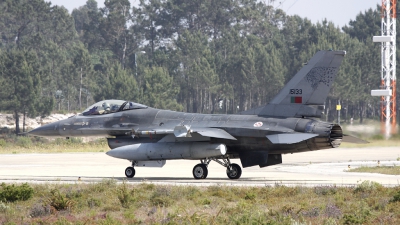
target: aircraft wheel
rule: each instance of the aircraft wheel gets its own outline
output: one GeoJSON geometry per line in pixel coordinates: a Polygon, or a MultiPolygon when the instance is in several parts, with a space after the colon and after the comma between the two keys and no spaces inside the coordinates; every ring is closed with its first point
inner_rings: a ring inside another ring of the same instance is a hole
{"type": "Polygon", "coordinates": [[[193,171],[193,175],[195,179],[204,179],[206,178],[208,174],[208,170],[205,164],[196,164],[198,165],[194,166],[193,171]]]}
{"type": "Polygon", "coordinates": [[[228,178],[233,179],[239,179],[242,173],[242,171],[241,167],[237,164],[230,164],[230,165],[227,169],[227,174],[228,178]],[[231,169],[228,168],[230,167],[231,169]]]}
{"type": "Polygon", "coordinates": [[[126,177],[131,178],[135,176],[135,169],[132,167],[127,167],[125,171],[125,173],[126,177]]]}

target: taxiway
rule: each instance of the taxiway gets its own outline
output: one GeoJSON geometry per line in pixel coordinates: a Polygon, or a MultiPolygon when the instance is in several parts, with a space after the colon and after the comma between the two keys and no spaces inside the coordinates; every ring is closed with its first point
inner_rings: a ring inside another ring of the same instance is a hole
{"type": "MultiPolygon", "coordinates": [[[[342,148],[287,155],[283,155],[283,164],[264,168],[252,167],[243,169],[242,177],[238,180],[231,180],[227,178],[225,168],[214,162],[210,162],[208,177],[204,180],[195,180],[192,176],[192,168],[200,161],[186,160],[169,160],[163,168],[150,168],[136,167],[136,177],[129,179],[125,178],[124,169],[130,165],[129,161],[109,157],[104,152],[94,153],[65,153],[43,154],[6,154],[0,155],[0,181],[9,183],[30,182],[40,183],[47,182],[97,182],[110,178],[121,181],[125,180],[130,183],[149,182],[160,184],[183,185],[227,185],[250,186],[281,185],[303,185],[307,186],[324,185],[356,185],[365,180],[375,181],[386,186],[395,186],[400,184],[400,176],[364,173],[355,173],[345,172],[350,168],[365,166],[376,166],[379,160],[380,165],[400,165],[400,161],[396,161],[400,156],[400,147],[371,147],[367,148],[342,148]]],[[[231,160],[234,162],[240,164],[240,160],[231,160]]]]}

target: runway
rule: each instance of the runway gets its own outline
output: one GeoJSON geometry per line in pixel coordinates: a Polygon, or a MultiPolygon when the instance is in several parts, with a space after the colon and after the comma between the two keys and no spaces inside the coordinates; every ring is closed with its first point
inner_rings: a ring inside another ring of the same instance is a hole
{"type": "MultiPolygon", "coordinates": [[[[215,162],[211,162],[208,168],[209,172],[206,180],[195,180],[192,175],[193,166],[200,162],[196,160],[169,160],[163,168],[150,168],[136,167],[136,174],[134,178],[127,179],[124,174],[125,168],[130,165],[129,161],[110,157],[103,153],[66,153],[44,154],[6,154],[0,155],[0,182],[14,183],[27,182],[41,183],[52,182],[70,183],[79,182],[96,182],[112,178],[121,182],[125,180],[129,183],[151,182],[157,184],[180,185],[198,185],[202,186],[213,185],[233,185],[237,186],[298,185],[310,186],[325,185],[356,185],[366,180],[378,182],[386,186],[395,186],[400,184],[400,176],[363,173],[351,173],[347,172],[349,164],[353,168],[363,166],[376,166],[379,159],[381,165],[400,165],[400,161],[396,161],[400,156],[400,147],[373,147],[369,148],[342,148],[295,154],[283,155],[283,164],[262,168],[256,167],[244,168],[241,178],[237,180],[230,180],[226,175],[226,169],[215,162]]],[[[239,160],[232,161],[241,165],[239,160]]]]}

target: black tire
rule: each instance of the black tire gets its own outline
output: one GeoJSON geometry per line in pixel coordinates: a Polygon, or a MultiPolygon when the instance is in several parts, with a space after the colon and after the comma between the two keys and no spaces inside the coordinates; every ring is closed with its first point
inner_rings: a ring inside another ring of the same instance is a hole
{"type": "Polygon", "coordinates": [[[125,171],[125,173],[126,177],[131,178],[135,176],[135,169],[132,167],[127,167],[125,171]]]}
{"type": "Polygon", "coordinates": [[[198,165],[194,166],[193,171],[193,177],[196,179],[204,179],[206,178],[208,174],[208,170],[206,165],[204,164],[196,164],[198,165]]]}
{"type": "Polygon", "coordinates": [[[241,167],[237,164],[230,164],[231,170],[228,168],[227,169],[227,174],[228,178],[233,179],[239,179],[242,173],[242,171],[241,167]]]}

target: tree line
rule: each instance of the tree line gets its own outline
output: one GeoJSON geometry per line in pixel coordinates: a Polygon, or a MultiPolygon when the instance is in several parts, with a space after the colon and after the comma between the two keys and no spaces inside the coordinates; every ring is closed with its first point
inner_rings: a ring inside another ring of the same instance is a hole
{"type": "Polygon", "coordinates": [[[379,119],[380,98],[370,96],[370,89],[380,89],[380,45],[372,42],[372,36],[380,35],[381,15],[380,6],[360,13],[345,26],[341,28],[326,20],[316,24],[307,19],[294,15],[288,15],[281,9],[257,0],[140,0],[139,6],[132,6],[128,0],[105,0],[104,7],[98,7],[96,0],[87,0],[86,4],[69,13],[64,7],[56,6],[43,0],[2,0],[0,4],[0,84],[0,110],[12,112],[16,119],[16,132],[20,133],[18,115],[33,117],[46,115],[55,110],[78,112],[98,101],[105,99],[121,99],[133,101],[157,108],[200,113],[235,113],[266,104],[301,67],[319,50],[347,50],[346,56],[325,106],[324,120],[336,121],[336,104],[340,101],[342,105],[342,120],[358,119],[362,123],[364,118],[379,119]]]}

